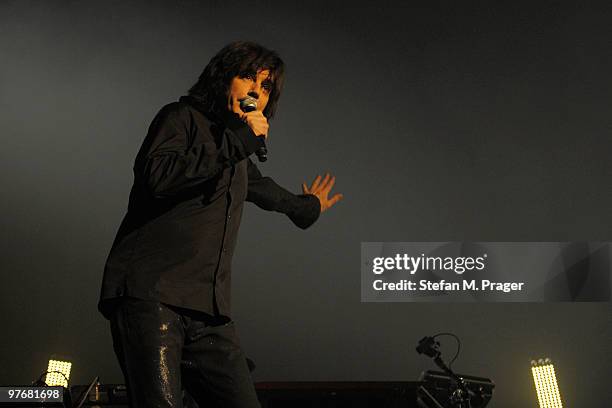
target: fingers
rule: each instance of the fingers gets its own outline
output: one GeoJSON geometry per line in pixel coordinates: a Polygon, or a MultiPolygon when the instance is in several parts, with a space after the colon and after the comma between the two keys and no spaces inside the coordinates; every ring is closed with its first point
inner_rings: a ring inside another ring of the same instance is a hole
{"type": "Polygon", "coordinates": [[[304,183],[302,183],[302,186],[303,194],[309,194],[310,192],[306,184],[304,183]]]}
{"type": "Polygon", "coordinates": [[[330,174],[328,173],[326,173],[326,174],[320,186],[319,185],[320,190],[325,191],[330,178],[330,174]]]}
{"type": "Polygon", "coordinates": [[[343,195],[341,194],[337,194],[331,198],[328,203],[328,208],[332,206],[343,198],[343,195]]]}
{"type": "Polygon", "coordinates": [[[261,114],[262,113],[257,111],[253,111],[251,112],[247,112],[240,115],[241,120],[245,122],[246,123],[255,123],[260,124],[264,122],[267,122],[266,118],[261,114]]]}
{"type": "Polygon", "coordinates": [[[269,129],[269,125],[266,117],[259,111],[253,111],[251,112],[244,113],[241,117],[253,131],[257,136],[263,136],[267,139],[269,129]]]}
{"type": "Polygon", "coordinates": [[[326,189],[327,187],[327,183],[329,182],[330,174],[326,173],[325,177],[321,180],[321,176],[319,174],[315,179],[311,187],[311,191],[315,192],[316,191],[322,191],[326,189]]]}
{"type": "Polygon", "coordinates": [[[263,113],[263,112],[256,110],[255,111],[245,112],[244,111],[243,115],[249,118],[256,118],[259,120],[266,121],[267,123],[267,119],[263,113]]]}
{"type": "Polygon", "coordinates": [[[330,208],[343,198],[343,194],[337,194],[332,197],[332,198],[328,200],[326,199],[321,201],[321,212],[323,212],[329,209],[330,208]]]}
{"type": "Polygon", "coordinates": [[[322,187],[323,190],[328,193],[330,192],[332,188],[335,183],[335,176],[331,177],[331,178],[326,186],[322,187]]]}
{"type": "Polygon", "coordinates": [[[311,186],[310,190],[314,192],[315,191],[317,191],[317,189],[321,180],[321,176],[319,174],[314,180],[311,186]]]}

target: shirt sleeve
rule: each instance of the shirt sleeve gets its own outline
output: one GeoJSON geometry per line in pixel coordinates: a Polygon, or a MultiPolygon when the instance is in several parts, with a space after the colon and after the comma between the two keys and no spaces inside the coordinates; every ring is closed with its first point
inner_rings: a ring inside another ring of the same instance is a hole
{"type": "Polygon", "coordinates": [[[229,167],[246,158],[264,144],[249,128],[241,123],[228,123],[218,145],[212,137],[207,141],[190,144],[193,119],[189,111],[171,104],[160,111],[152,122],[142,148],[138,155],[134,169],[136,177],[140,177],[149,192],[156,198],[163,198],[175,195],[212,178],[225,168],[229,167]]]}
{"type": "Polygon", "coordinates": [[[310,194],[300,195],[296,195],[279,186],[275,181],[268,177],[263,177],[255,164],[248,158],[248,191],[246,201],[252,202],[262,209],[270,211],[274,211],[286,214],[294,224],[300,228],[305,229],[309,227],[319,218],[320,212],[320,204],[319,199],[315,196],[310,194]]]}

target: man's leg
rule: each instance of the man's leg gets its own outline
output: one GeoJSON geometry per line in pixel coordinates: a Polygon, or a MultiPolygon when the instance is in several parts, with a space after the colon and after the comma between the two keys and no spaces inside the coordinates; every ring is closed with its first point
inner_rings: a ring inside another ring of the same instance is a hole
{"type": "Polygon", "coordinates": [[[245,356],[240,347],[233,321],[215,326],[210,326],[208,322],[187,318],[185,345],[183,351],[183,383],[185,388],[195,399],[200,407],[247,408],[260,408],[245,356]]]}
{"type": "Polygon", "coordinates": [[[126,298],[120,301],[111,318],[111,331],[113,338],[113,345],[125,378],[132,408],[182,408],[180,365],[184,334],[184,330],[180,316],[163,304],[131,298],[126,298]]]}

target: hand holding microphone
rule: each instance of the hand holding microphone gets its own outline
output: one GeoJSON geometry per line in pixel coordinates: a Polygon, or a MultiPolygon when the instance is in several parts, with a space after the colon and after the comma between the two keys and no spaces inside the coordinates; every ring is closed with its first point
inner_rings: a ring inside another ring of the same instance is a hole
{"type": "MultiPolygon", "coordinates": [[[[245,113],[242,117],[257,136],[267,138],[269,126],[267,119],[262,112],[257,110],[257,101],[255,98],[247,97],[244,99],[240,100],[240,108],[245,113]]],[[[256,152],[259,161],[264,163],[267,159],[267,150],[265,146],[265,143],[262,139],[263,146],[259,148],[256,152]]]]}

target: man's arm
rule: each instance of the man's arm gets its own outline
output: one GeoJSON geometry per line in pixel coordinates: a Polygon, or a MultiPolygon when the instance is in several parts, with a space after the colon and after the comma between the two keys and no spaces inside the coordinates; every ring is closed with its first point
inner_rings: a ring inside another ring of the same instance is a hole
{"type": "Polygon", "coordinates": [[[312,225],[319,217],[321,210],[319,199],[314,195],[310,194],[296,195],[288,191],[280,186],[269,177],[263,177],[255,164],[248,158],[248,192],[246,200],[254,203],[259,207],[265,210],[280,212],[286,214],[294,224],[303,229],[305,229],[312,225]]]}
{"type": "Polygon", "coordinates": [[[144,184],[154,197],[161,198],[171,196],[208,180],[215,176],[224,168],[229,167],[246,158],[262,145],[261,139],[254,134],[251,129],[238,121],[236,126],[228,125],[224,131],[220,147],[212,139],[191,145],[188,142],[193,119],[187,109],[176,104],[171,104],[161,110],[151,124],[147,136],[139,154],[134,168],[136,177],[141,177],[144,184]]]}

